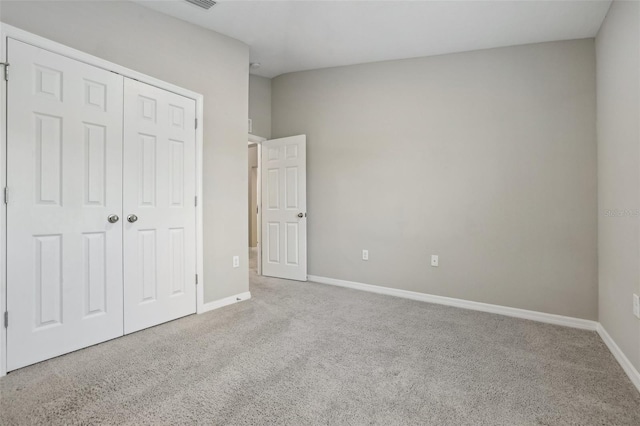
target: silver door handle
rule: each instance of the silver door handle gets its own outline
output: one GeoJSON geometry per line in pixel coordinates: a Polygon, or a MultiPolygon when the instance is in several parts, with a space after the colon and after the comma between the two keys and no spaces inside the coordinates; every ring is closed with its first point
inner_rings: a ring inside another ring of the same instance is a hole
{"type": "Polygon", "coordinates": [[[133,223],[137,221],[138,219],[138,218],[135,214],[131,214],[127,216],[127,218],[128,222],[133,223]]]}
{"type": "Polygon", "coordinates": [[[302,213],[298,213],[298,215],[296,215],[300,218],[303,218],[304,216],[304,214],[302,213]]]}
{"type": "Polygon", "coordinates": [[[115,214],[112,214],[108,216],[108,222],[113,223],[114,223],[118,222],[119,218],[119,216],[115,214]]]}

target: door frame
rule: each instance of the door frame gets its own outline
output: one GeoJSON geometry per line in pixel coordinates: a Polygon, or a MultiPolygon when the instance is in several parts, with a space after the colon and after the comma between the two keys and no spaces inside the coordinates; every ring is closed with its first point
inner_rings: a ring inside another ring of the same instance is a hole
{"type": "MultiPolygon", "coordinates": [[[[196,194],[197,198],[196,213],[196,272],[199,276],[196,291],[196,314],[204,313],[204,288],[205,278],[203,272],[203,209],[203,128],[204,96],[200,94],[119,65],[37,35],[0,22],[0,63],[7,63],[7,46],[9,38],[17,40],[84,63],[116,73],[182,96],[195,100],[197,125],[195,142],[196,154],[195,170],[196,174],[196,194]]],[[[0,209],[0,377],[7,374],[7,331],[4,325],[4,312],[8,311],[6,296],[7,292],[6,273],[6,265],[7,243],[6,235],[7,227],[7,205],[3,203],[0,209]]],[[[7,145],[7,82],[3,79],[5,68],[0,69],[0,117],[0,191],[6,187],[7,145]]],[[[9,79],[12,68],[9,63],[9,79]]]]}
{"type": "Polygon", "coordinates": [[[262,196],[261,160],[262,142],[267,140],[266,138],[250,134],[248,136],[248,147],[257,146],[257,198],[256,202],[257,210],[257,224],[256,228],[257,236],[257,275],[262,275],[262,243],[261,239],[262,223],[262,196]]]}

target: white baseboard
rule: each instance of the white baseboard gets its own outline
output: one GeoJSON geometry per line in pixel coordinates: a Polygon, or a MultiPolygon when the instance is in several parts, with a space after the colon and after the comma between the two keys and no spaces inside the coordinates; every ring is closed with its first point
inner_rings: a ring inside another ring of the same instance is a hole
{"type": "Polygon", "coordinates": [[[619,347],[600,323],[598,323],[597,331],[603,341],[614,356],[634,385],[640,392],[640,374],[619,347]]]}
{"type": "Polygon", "coordinates": [[[203,304],[201,308],[197,313],[200,314],[213,310],[217,309],[242,301],[247,300],[251,298],[251,292],[245,292],[236,295],[203,304]]]}
{"type": "Polygon", "coordinates": [[[324,277],[309,275],[308,280],[312,282],[331,285],[381,294],[426,302],[497,314],[547,323],[575,328],[596,331],[602,339],[637,389],[640,391],[640,374],[599,322],[571,317],[533,311],[459,299],[385,287],[324,277]]]}
{"type": "Polygon", "coordinates": [[[324,277],[309,275],[307,280],[319,283],[343,287],[414,300],[485,312],[559,325],[594,331],[597,329],[598,322],[594,321],[559,315],[497,305],[471,301],[467,300],[434,295],[367,284],[324,277]]]}

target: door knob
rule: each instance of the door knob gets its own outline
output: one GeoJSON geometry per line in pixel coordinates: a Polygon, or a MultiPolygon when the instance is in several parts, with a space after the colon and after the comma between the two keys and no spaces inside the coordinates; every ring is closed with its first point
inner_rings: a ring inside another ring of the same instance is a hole
{"type": "Polygon", "coordinates": [[[108,216],[108,222],[113,223],[114,223],[118,222],[119,218],[119,216],[115,214],[112,214],[108,216]]]}
{"type": "Polygon", "coordinates": [[[305,215],[302,213],[298,213],[297,217],[298,216],[300,218],[301,218],[305,215]]]}
{"type": "Polygon", "coordinates": [[[138,219],[138,218],[135,214],[131,214],[127,216],[127,218],[128,222],[133,223],[137,221],[138,219]]]}

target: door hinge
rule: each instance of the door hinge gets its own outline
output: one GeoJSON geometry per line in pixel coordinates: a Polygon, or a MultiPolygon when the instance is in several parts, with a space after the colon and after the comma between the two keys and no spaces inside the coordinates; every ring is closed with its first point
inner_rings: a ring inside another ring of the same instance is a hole
{"type": "Polygon", "coordinates": [[[1,62],[0,65],[3,65],[4,67],[4,77],[5,81],[8,81],[9,73],[9,68],[10,64],[7,62],[1,62]]]}
{"type": "Polygon", "coordinates": [[[199,128],[198,127],[198,120],[199,119],[195,118],[195,129],[199,128]]]}
{"type": "Polygon", "coordinates": [[[4,204],[8,204],[8,187],[5,187],[4,190],[4,204]]]}
{"type": "Polygon", "coordinates": [[[4,314],[4,327],[7,328],[8,328],[8,311],[5,311],[4,314]]]}
{"type": "Polygon", "coordinates": [[[196,274],[195,277],[195,283],[197,286],[198,282],[198,274],[196,274]]]}
{"type": "Polygon", "coordinates": [[[194,204],[197,208],[198,202],[198,198],[196,195],[194,198],[194,204]]]}

